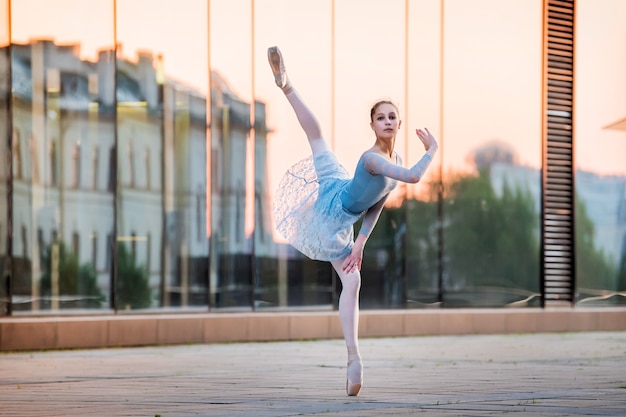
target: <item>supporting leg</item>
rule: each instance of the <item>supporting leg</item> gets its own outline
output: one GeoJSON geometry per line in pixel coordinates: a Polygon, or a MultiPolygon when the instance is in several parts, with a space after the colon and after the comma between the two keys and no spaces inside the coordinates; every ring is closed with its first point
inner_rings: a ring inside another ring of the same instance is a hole
{"type": "Polygon", "coordinates": [[[343,259],[334,261],[333,260],[332,264],[340,278],[342,285],[342,289],[339,301],[339,315],[348,354],[347,381],[346,387],[348,395],[353,396],[358,395],[362,385],[363,377],[363,368],[362,361],[359,350],[358,339],[359,309],[359,295],[361,283],[360,271],[356,271],[349,273],[345,273],[342,269],[343,259]]]}

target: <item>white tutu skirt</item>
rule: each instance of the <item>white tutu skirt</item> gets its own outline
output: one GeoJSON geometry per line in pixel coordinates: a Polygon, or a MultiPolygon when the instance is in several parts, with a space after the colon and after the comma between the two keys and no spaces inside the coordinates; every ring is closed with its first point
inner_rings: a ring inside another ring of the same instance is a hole
{"type": "Polygon", "coordinates": [[[341,192],[351,178],[332,152],[326,151],[307,158],[296,163],[286,172],[281,180],[273,202],[273,213],[277,230],[289,243],[306,256],[315,260],[330,261],[343,258],[351,252],[354,236],[353,226],[362,214],[355,214],[344,209],[339,196],[341,192]]]}

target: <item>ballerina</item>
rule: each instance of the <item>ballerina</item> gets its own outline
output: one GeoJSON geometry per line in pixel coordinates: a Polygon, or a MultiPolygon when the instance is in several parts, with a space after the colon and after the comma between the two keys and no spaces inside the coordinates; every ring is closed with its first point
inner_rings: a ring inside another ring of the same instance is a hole
{"type": "Polygon", "coordinates": [[[422,178],[438,148],[438,143],[428,129],[416,129],[416,134],[423,144],[426,152],[416,164],[409,168],[403,167],[401,158],[394,150],[396,136],[401,124],[397,106],[388,100],[377,101],[370,110],[371,127],[376,137],[374,144],[362,154],[352,178],[340,163],[324,138],[317,120],[293,86],[287,74],[283,58],[279,48],[274,46],[268,49],[268,60],[277,85],[283,91],[307,137],[312,152],[311,156],[295,164],[283,176],[274,199],[274,218],[277,230],[292,245],[309,258],[330,262],[341,280],[342,288],[339,300],[339,315],[348,355],[347,368],[346,391],[349,396],[358,396],[363,384],[363,364],[358,345],[359,297],[361,282],[360,272],[365,244],[377,221],[390,192],[396,187],[398,181],[416,183],[422,178]],[[354,237],[353,224],[363,216],[363,220],[356,239],[354,237]]]}

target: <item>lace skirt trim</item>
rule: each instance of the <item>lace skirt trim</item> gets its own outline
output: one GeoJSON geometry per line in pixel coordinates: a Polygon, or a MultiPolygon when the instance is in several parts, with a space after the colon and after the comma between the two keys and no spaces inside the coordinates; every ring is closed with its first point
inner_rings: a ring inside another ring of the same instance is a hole
{"type": "Polygon", "coordinates": [[[360,216],[344,209],[340,199],[340,193],[350,180],[350,176],[331,151],[316,154],[300,161],[287,170],[280,182],[273,203],[273,213],[277,231],[292,245],[303,254],[312,259],[326,261],[340,259],[348,255],[352,249],[354,236],[353,226],[360,216]]]}

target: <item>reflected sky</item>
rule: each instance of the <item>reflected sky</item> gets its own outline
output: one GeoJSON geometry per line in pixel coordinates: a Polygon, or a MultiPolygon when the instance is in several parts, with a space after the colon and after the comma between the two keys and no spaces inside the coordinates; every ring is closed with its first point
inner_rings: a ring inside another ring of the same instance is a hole
{"type": "Polygon", "coordinates": [[[574,121],[576,165],[578,169],[594,172],[601,175],[626,175],[626,130],[606,129],[608,125],[626,117],[626,2],[618,0],[595,1],[577,1],[578,12],[576,21],[575,92],[575,110],[574,121]]]}
{"type": "MultiPolygon", "coordinates": [[[[370,105],[381,97],[389,97],[399,103],[405,128],[396,148],[404,156],[405,164],[412,164],[422,152],[413,130],[426,125],[441,139],[444,168],[471,169],[466,156],[487,141],[502,140],[515,148],[521,164],[540,167],[541,56],[540,45],[542,1],[450,0],[444,2],[395,0],[387,2],[346,0],[298,2],[298,7],[288,0],[187,0],[183,3],[142,0],[118,0],[117,5],[117,37],[125,57],[134,57],[140,49],[164,55],[166,73],[206,93],[209,64],[228,79],[233,89],[245,100],[257,99],[268,102],[268,123],[274,130],[269,141],[270,177],[273,183],[295,159],[306,156],[309,151],[297,121],[273,82],[265,57],[267,45],[279,44],[284,51],[292,79],[320,120],[324,132],[349,170],[353,169],[361,151],[369,147],[373,139],[368,117],[370,105]],[[211,21],[210,33],[205,22],[211,21]]],[[[602,174],[626,174],[621,150],[626,142],[624,131],[602,129],[626,114],[626,92],[625,2],[619,0],[577,1],[576,108],[576,166],[602,174]]],[[[83,58],[93,59],[99,49],[110,48],[114,41],[113,2],[109,0],[84,1],[78,0],[22,0],[11,3],[13,42],[53,37],[57,43],[80,43],[83,58]]]]}

